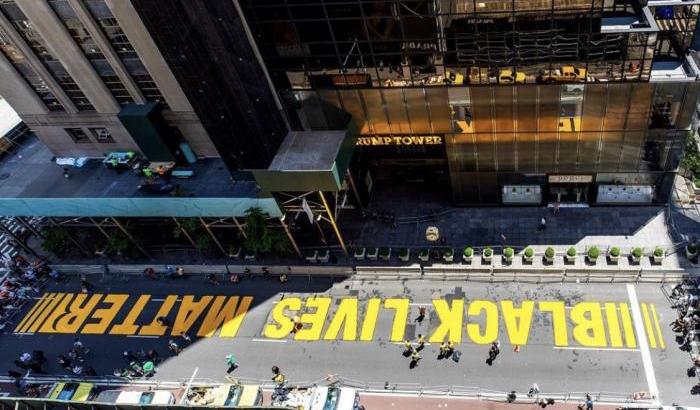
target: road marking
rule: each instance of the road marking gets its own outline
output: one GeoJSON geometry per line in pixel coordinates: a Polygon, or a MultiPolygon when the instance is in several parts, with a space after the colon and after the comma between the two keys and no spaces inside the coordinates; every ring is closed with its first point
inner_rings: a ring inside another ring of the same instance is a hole
{"type": "Polygon", "coordinates": [[[13,333],[9,332],[5,334],[13,334],[21,336],[28,335],[33,335],[36,333],[32,332],[15,332],[13,333]]]}
{"type": "Polygon", "coordinates": [[[605,348],[587,347],[565,346],[553,346],[554,349],[567,350],[579,350],[602,351],[620,351],[635,352],[639,352],[641,349],[627,348],[605,348]]]}
{"type": "Polygon", "coordinates": [[[38,297],[39,302],[35,302],[35,303],[30,310],[24,317],[21,322],[17,325],[15,330],[18,331],[22,330],[26,322],[32,318],[39,307],[42,303],[43,299],[47,297],[46,293],[44,295],[39,298],[38,297]]]}
{"type": "MultiPolygon", "coordinates": [[[[399,345],[405,345],[405,342],[391,342],[392,344],[399,345]]],[[[411,345],[413,345],[417,346],[419,344],[415,342],[411,342],[411,345]]],[[[427,342],[423,344],[426,346],[428,346],[432,344],[427,342]]]]}
{"type": "Polygon", "coordinates": [[[656,309],[654,304],[650,304],[651,312],[658,338],[659,344],[662,350],[665,350],[665,343],[662,332],[661,331],[658,317],[656,309]]]}
{"type": "Polygon", "coordinates": [[[621,314],[626,343],[627,347],[632,348],[637,348],[633,325],[630,313],[627,303],[620,303],[620,314],[621,314]]]}
{"type": "Polygon", "coordinates": [[[289,341],[285,339],[267,339],[257,338],[253,338],[252,341],[257,342],[261,342],[280,343],[286,343],[289,341]]]}
{"type": "Polygon", "coordinates": [[[151,335],[140,335],[137,334],[133,335],[128,335],[125,337],[130,338],[158,338],[161,336],[151,335]]]}
{"type": "Polygon", "coordinates": [[[649,343],[651,348],[656,348],[657,344],[653,329],[652,328],[652,324],[649,315],[648,308],[646,303],[641,303],[641,311],[643,316],[644,324],[647,335],[649,339],[649,343]]]}
{"type": "Polygon", "coordinates": [[[186,387],[185,392],[182,397],[180,401],[180,404],[183,404],[185,399],[187,398],[187,394],[189,391],[193,381],[199,369],[197,366],[193,372],[193,373],[188,382],[186,387]]]}
{"type": "Polygon", "coordinates": [[[653,398],[658,399],[659,393],[652,362],[648,343],[642,327],[643,320],[635,288],[633,284],[627,284],[627,289],[633,316],[635,329],[641,352],[643,364],[648,386],[648,390],[653,398]]]}

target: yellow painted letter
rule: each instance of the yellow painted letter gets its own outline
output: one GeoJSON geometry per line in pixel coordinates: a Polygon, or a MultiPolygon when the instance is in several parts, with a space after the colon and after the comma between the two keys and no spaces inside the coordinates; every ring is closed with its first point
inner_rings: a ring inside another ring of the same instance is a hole
{"type": "Polygon", "coordinates": [[[177,300],[178,296],[176,295],[168,295],[164,301],[150,324],[142,326],[139,332],[139,335],[162,336],[166,333],[167,327],[157,322],[158,317],[166,317],[172,309],[177,300]]]}
{"type": "Polygon", "coordinates": [[[358,317],[358,302],[356,298],[347,298],[342,299],[324,335],[324,340],[336,340],[341,327],[343,327],[343,341],[354,341],[357,335],[358,317]]]}
{"type": "Polygon", "coordinates": [[[77,333],[78,329],[83,325],[88,316],[99,302],[102,297],[102,294],[95,294],[91,296],[84,294],[78,294],[69,307],[66,314],[61,317],[55,322],[53,330],[58,333],[67,333],[65,334],[77,333]]]}
{"type": "Polygon", "coordinates": [[[139,327],[135,323],[139,316],[150,299],[152,295],[141,295],[139,298],[131,309],[122,323],[113,326],[109,334],[120,335],[135,335],[139,327]]]}
{"type": "Polygon", "coordinates": [[[466,327],[468,335],[473,342],[479,344],[486,344],[494,342],[498,337],[498,309],[496,304],[490,301],[478,300],[471,302],[467,311],[467,316],[479,316],[483,310],[485,313],[485,323],[483,333],[480,332],[480,327],[478,323],[468,323],[466,327]]]}
{"type": "Polygon", "coordinates": [[[587,347],[606,347],[607,343],[601,309],[600,303],[594,302],[583,302],[577,304],[571,309],[570,318],[575,325],[572,331],[573,338],[580,344],[587,347]]]}
{"type": "Polygon", "coordinates": [[[539,304],[539,309],[543,312],[550,312],[552,315],[552,322],[554,338],[554,342],[556,346],[568,346],[568,333],[567,329],[565,305],[563,301],[541,301],[539,304]]]}
{"type": "Polygon", "coordinates": [[[321,335],[332,300],[331,298],[325,297],[313,297],[306,300],[306,308],[315,308],[314,313],[305,313],[300,316],[301,322],[303,325],[307,324],[310,326],[305,326],[296,333],[295,338],[296,340],[309,341],[316,341],[320,339],[321,335]]]}
{"type": "Polygon", "coordinates": [[[239,305],[239,297],[235,296],[229,297],[225,304],[226,296],[217,296],[211,305],[197,333],[198,336],[210,337],[214,335],[217,329],[221,327],[220,337],[235,337],[240,326],[254,298],[250,296],[244,296],[241,300],[239,305]]]}
{"type": "Polygon", "coordinates": [[[90,319],[99,319],[98,323],[90,323],[86,324],[81,331],[82,334],[104,334],[109,326],[128,299],[129,295],[123,294],[109,294],[103,299],[102,303],[109,304],[109,308],[96,309],[90,319]]]}
{"type": "Polygon", "coordinates": [[[441,342],[448,340],[457,343],[461,343],[462,333],[462,329],[464,317],[464,299],[454,299],[450,308],[447,301],[442,299],[432,301],[434,307],[440,321],[440,324],[429,338],[430,343],[441,342]]]}
{"type": "Polygon", "coordinates": [[[172,329],[171,334],[177,336],[183,333],[186,333],[202,313],[212,300],[213,296],[202,296],[199,301],[195,302],[194,300],[194,296],[190,295],[184,296],[177,313],[172,329]]]}
{"type": "Polygon", "coordinates": [[[367,305],[360,336],[360,341],[372,341],[381,302],[381,300],[377,298],[373,298],[368,300],[367,305]]]}
{"type": "Polygon", "coordinates": [[[407,323],[409,310],[409,299],[404,299],[393,298],[384,300],[384,307],[390,309],[394,309],[395,312],[390,339],[392,341],[402,341],[404,337],[405,329],[407,323]]]}
{"type": "Polygon", "coordinates": [[[505,325],[511,344],[516,345],[526,345],[528,340],[534,307],[534,301],[523,301],[520,308],[515,308],[512,301],[509,300],[501,302],[501,306],[503,318],[505,325]]]}
{"type": "Polygon", "coordinates": [[[280,339],[288,336],[295,326],[291,318],[285,315],[286,309],[297,313],[301,308],[302,303],[300,299],[295,297],[291,297],[280,300],[274,307],[271,314],[274,323],[265,324],[264,333],[265,337],[275,339],[280,339]]]}

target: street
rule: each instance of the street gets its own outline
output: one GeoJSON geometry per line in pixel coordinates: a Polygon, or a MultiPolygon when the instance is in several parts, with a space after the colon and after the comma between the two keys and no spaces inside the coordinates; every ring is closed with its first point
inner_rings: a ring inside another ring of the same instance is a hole
{"type": "Polygon", "coordinates": [[[680,350],[668,325],[676,317],[658,284],[503,284],[414,281],[363,282],[322,277],[292,277],[288,283],[258,277],[237,283],[208,284],[202,276],[191,276],[183,280],[150,280],[140,277],[104,279],[97,275],[90,278],[95,291],[82,295],[75,276],[63,283],[52,284],[19,316],[16,324],[0,337],[5,369],[14,368],[12,363],[23,351],[43,350],[49,359],[48,373],[65,374],[55,361],[56,355],[68,353],[76,336],[91,350],[86,362],[100,374],[111,374],[114,368],[125,366],[122,351],[155,348],[165,360],[159,364],[155,379],[168,380],[198,378],[224,380],[227,368],[224,357],[234,353],[240,365],[231,375],[248,379],[270,379],[272,365],[278,365],[292,383],[320,380],[331,374],[375,384],[436,386],[447,385],[476,387],[489,390],[525,392],[535,382],[543,393],[594,392],[626,393],[657,392],[664,404],[695,402],[689,391],[698,381],[685,373],[690,365],[689,353],[680,350]],[[428,340],[416,369],[409,369],[410,359],[402,355],[405,338],[415,341],[420,333],[428,340]],[[437,358],[442,340],[452,340],[462,354],[459,362],[437,358]],[[490,367],[486,362],[491,342],[500,340],[500,354],[490,367]],[[169,353],[166,346],[171,337],[186,348],[177,358],[169,353]],[[177,336],[184,330],[194,339],[188,347],[177,336]],[[420,322],[416,320],[420,306],[426,307],[426,317],[420,322]],[[293,333],[295,315],[302,328],[293,333]],[[167,317],[167,326],[157,322],[158,317],[167,317]]]}

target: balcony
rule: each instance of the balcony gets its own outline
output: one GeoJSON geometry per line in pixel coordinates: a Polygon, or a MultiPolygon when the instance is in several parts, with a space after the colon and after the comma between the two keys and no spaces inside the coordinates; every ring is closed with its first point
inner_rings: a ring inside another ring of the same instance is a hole
{"type": "Polygon", "coordinates": [[[700,70],[695,60],[690,54],[678,60],[659,60],[653,62],[652,67],[650,82],[686,82],[697,81],[700,77],[700,70]]]}
{"type": "Polygon", "coordinates": [[[604,14],[601,19],[601,33],[622,33],[645,32],[657,32],[659,29],[649,9],[644,7],[641,14],[604,14]]]}

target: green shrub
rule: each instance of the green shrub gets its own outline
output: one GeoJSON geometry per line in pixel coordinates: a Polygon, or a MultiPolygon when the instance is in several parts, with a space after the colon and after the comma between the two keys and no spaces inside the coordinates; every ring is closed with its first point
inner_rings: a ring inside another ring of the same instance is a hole
{"type": "Polygon", "coordinates": [[[463,255],[466,257],[472,257],[474,253],[474,250],[470,247],[466,247],[463,252],[463,255]]]}
{"type": "Polygon", "coordinates": [[[385,257],[389,255],[390,252],[390,248],[384,247],[383,247],[379,249],[379,256],[385,257]]]}
{"type": "Polygon", "coordinates": [[[545,256],[548,258],[552,258],[553,256],[554,258],[555,252],[554,248],[550,247],[547,247],[545,251],[545,256]]]}
{"type": "Polygon", "coordinates": [[[534,252],[533,248],[529,247],[525,249],[524,254],[525,256],[529,258],[533,257],[534,253],[534,252]]]}
{"type": "Polygon", "coordinates": [[[596,246],[592,246],[594,247],[589,248],[587,254],[589,258],[589,259],[594,260],[598,258],[600,254],[600,251],[598,247],[596,246]]]}
{"type": "Polygon", "coordinates": [[[694,176],[700,176],[700,152],[698,152],[698,148],[692,133],[689,133],[686,146],[685,154],[682,163],[683,167],[690,171],[694,176]]]}
{"type": "Polygon", "coordinates": [[[632,253],[633,257],[637,258],[641,258],[643,253],[642,249],[639,247],[637,247],[633,249],[631,253],[632,253]]]}
{"type": "Polygon", "coordinates": [[[493,255],[493,250],[489,247],[488,247],[483,250],[483,256],[489,257],[493,255]]]}
{"type": "Polygon", "coordinates": [[[660,257],[664,256],[664,249],[660,247],[656,247],[654,251],[654,256],[656,257],[660,257]]]}
{"type": "Polygon", "coordinates": [[[609,252],[612,257],[619,257],[621,252],[619,247],[612,247],[609,252]]]}
{"type": "Polygon", "coordinates": [[[419,254],[420,257],[427,257],[429,254],[429,250],[425,248],[421,248],[423,249],[420,249],[419,254]]]}
{"type": "Polygon", "coordinates": [[[513,257],[514,251],[512,248],[509,247],[504,249],[504,255],[506,258],[510,258],[513,257]]]}
{"type": "Polygon", "coordinates": [[[454,252],[452,248],[449,248],[445,250],[443,254],[445,257],[449,257],[453,256],[454,252]]]}
{"type": "Polygon", "coordinates": [[[402,248],[399,253],[399,256],[403,258],[407,257],[409,253],[409,249],[407,248],[402,248]]]}
{"type": "Polygon", "coordinates": [[[576,256],[576,249],[573,247],[569,247],[567,251],[567,255],[570,257],[572,257],[576,256]]]}

